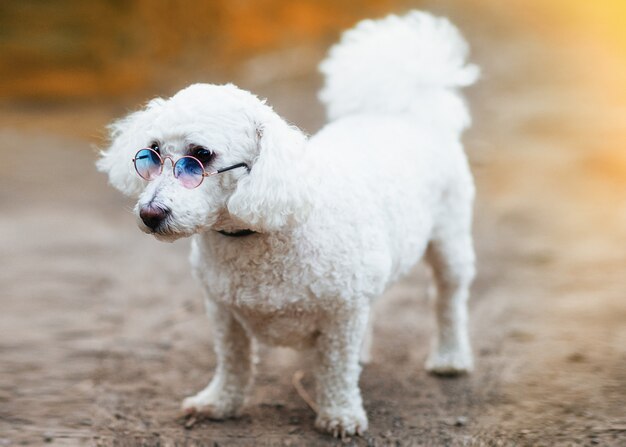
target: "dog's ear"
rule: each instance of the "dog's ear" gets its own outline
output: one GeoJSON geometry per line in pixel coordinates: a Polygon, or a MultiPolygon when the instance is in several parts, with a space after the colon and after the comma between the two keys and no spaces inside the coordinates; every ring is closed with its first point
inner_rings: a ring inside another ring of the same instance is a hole
{"type": "Polygon", "coordinates": [[[108,174],[110,184],[128,196],[138,195],[146,184],[136,173],[133,164],[132,159],[136,152],[150,143],[148,133],[151,123],[165,101],[159,97],[150,101],[145,108],[114,122],[108,127],[110,138],[109,147],[100,153],[100,157],[96,164],[98,170],[108,174]]]}
{"type": "Polygon", "coordinates": [[[268,111],[262,122],[257,124],[257,143],[260,149],[257,158],[253,161],[249,174],[240,178],[235,191],[230,198],[227,205],[229,213],[252,229],[259,231],[273,231],[304,220],[310,208],[311,174],[307,161],[306,136],[297,128],[288,124],[272,111],[268,111]]]}

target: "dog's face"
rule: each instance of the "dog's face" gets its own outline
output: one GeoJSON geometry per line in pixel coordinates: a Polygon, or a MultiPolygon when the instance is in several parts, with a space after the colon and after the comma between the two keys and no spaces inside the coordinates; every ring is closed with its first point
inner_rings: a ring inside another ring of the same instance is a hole
{"type": "Polygon", "coordinates": [[[168,100],[154,99],[143,109],[111,125],[111,143],[98,162],[98,168],[108,173],[111,184],[126,194],[138,197],[135,209],[138,225],[143,231],[154,234],[158,239],[170,241],[199,232],[215,229],[247,228],[259,231],[275,230],[304,218],[308,207],[308,187],[302,173],[306,168],[305,137],[299,130],[287,124],[258,98],[232,85],[223,86],[196,84],[181,91],[168,100]],[[207,172],[213,171],[239,163],[246,163],[250,169],[241,168],[204,178],[199,186],[191,189],[184,186],[173,173],[173,163],[183,156],[193,156],[200,161],[207,172]],[[162,173],[150,181],[143,180],[135,170],[132,159],[138,150],[149,147],[154,149],[164,161],[162,173]]]}

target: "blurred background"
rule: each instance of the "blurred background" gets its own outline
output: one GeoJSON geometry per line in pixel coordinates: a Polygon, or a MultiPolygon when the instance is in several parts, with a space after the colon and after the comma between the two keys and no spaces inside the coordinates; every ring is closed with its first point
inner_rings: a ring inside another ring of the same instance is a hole
{"type": "Polygon", "coordinates": [[[465,35],[472,49],[470,59],[482,67],[482,80],[466,92],[475,123],[464,139],[478,186],[475,227],[479,274],[473,289],[472,324],[477,370],[471,377],[444,380],[428,376],[422,369],[433,324],[426,293],[428,274],[420,266],[378,302],[373,363],[365,367],[361,382],[371,427],[366,438],[352,441],[360,445],[388,445],[398,441],[437,445],[589,445],[624,445],[626,441],[626,300],[626,252],[626,2],[619,0],[510,0],[360,0],[214,0],[210,1],[140,0],[6,0],[0,3],[0,422],[0,445],[55,443],[59,445],[125,445],[215,441],[235,445],[328,442],[312,430],[313,415],[291,387],[291,375],[307,361],[289,350],[264,349],[255,397],[241,420],[222,423],[201,422],[188,431],[175,418],[181,399],[206,385],[215,363],[200,293],[187,269],[188,240],[164,245],[137,231],[131,211],[133,203],[110,188],[94,167],[98,147],[106,144],[106,125],[157,96],[167,97],[192,82],[234,83],[267,99],[281,115],[312,134],[324,124],[324,111],[315,97],[322,81],[316,67],[342,30],[361,20],[418,8],[449,17],[465,35]]]}

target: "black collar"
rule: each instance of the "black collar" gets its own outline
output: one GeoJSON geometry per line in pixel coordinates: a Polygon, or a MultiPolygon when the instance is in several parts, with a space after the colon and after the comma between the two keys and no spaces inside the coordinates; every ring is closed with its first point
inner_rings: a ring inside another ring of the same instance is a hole
{"type": "Polygon", "coordinates": [[[233,232],[229,232],[222,230],[216,230],[221,234],[230,237],[240,237],[249,235],[254,234],[256,234],[256,232],[252,230],[248,229],[242,229],[244,230],[240,230],[233,232]]]}

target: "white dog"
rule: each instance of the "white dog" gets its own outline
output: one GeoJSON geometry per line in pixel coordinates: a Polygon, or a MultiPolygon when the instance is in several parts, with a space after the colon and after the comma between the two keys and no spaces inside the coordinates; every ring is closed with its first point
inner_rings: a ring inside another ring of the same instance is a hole
{"type": "Polygon", "coordinates": [[[377,21],[365,20],[346,33],[321,66],[326,81],[320,97],[327,107],[330,123],[310,138],[282,119],[265,102],[233,85],[194,84],[170,98],[151,100],[145,108],[111,125],[111,143],[98,162],[99,169],[108,173],[111,184],[128,195],[139,196],[135,209],[141,229],[165,242],[192,235],[191,264],[206,293],[206,303],[214,330],[218,366],[210,385],[181,404],[185,411],[218,419],[236,416],[250,393],[253,380],[253,340],[273,345],[315,349],[317,428],[335,434],[349,435],[362,433],[369,426],[358,384],[361,360],[367,359],[371,336],[370,309],[373,300],[424,256],[432,267],[438,291],[436,301],[437,333],[426,367],[435,374],[465,373],[473,367],[467,323],[468,290],[474,274],[471,221],[474,186],[459,136],[471,121],[457,89],[475,82],[479,69],[465,63],[468,47],[455,27],[446,20],[416,11],[403,17],[393,16],[377,21]]]}

